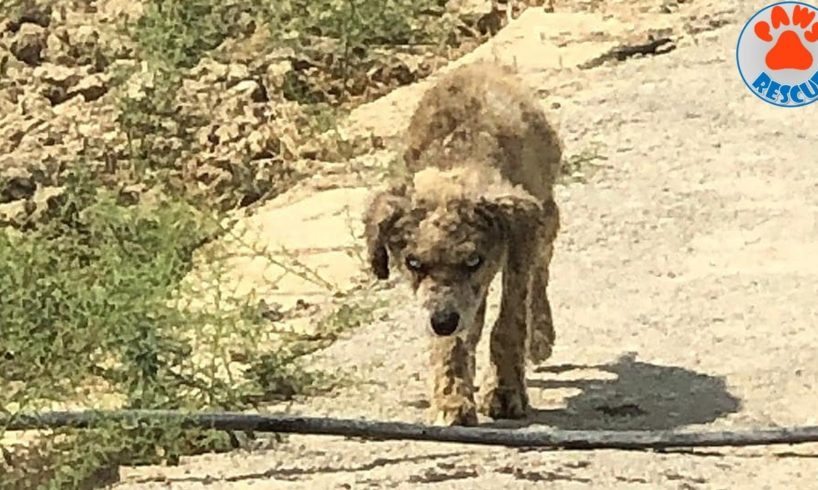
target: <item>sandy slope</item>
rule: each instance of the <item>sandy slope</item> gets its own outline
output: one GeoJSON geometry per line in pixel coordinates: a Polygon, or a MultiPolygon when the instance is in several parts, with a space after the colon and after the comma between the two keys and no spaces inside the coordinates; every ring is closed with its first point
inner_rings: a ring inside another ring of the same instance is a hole
{"type": "MultiPolygon", "coordinates": [[[[555,82],[553,73],[527,73],[530,82],[550,86],[569,151],[578,152],[595,142],[607,165],[586,184],[561,187],[558,196],[565,220],[553,267],[551,294],[558,337],[555,355],[545,366],[530,373],[531,397],[537,411],[529,422],[565,428],[720,428],[816,423],[818,396],[818,304],[815,299],[818,291],[818,175],[814,123],[818,118],[818,105],[788,111],[765,105],[746,91],[734,67],[735,39],[754,2],[735,0],[729,24],[698,36],[669,54],[578,72],[555,82]]],[[[336,438],[297,436],[274,450],[190,458],[180,467],[125,470],[119,489],[276,488],[706,488],[817,488],[818,454],[815,447],[728,450],[698,454],[658,454],[612,451],[580,452],[535,452],[426,443],[349,441],[336,438]]],[[[424,331],[401,304],[401,289],[383,293],[394,300],[387,319],[350,333],[315,360],[319,367],[353,369],[356,384],[333,395],[299,401],[296,412],[421,422],[424,414],[424,331]]]]}

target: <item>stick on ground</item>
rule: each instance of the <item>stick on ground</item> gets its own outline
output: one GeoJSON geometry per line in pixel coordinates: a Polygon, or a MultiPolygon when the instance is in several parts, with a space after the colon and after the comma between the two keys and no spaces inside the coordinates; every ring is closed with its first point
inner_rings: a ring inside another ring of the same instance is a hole
{"type": "Polygon", "coordinates": [[[51,412],[6,417],[0,416],[0,426],[10,430],[54,429],[63,427],[92,428],[100,421],[130,423],[179,423],[189,428],[280,433],[316,434],[384,440],[414,440],[517,447],[534,447],[556,449],[623,449],[636,450],[728,446],[748,446],[818,442],[818,426],[759,429],[739,431],[687,432],[675,431],[616,431],[537,429],[505,429],[478,427],[439,427],[397,422],[386,422],[286,415],[220,412],[187,413],[175,411],[147,410],[51,412]]]}

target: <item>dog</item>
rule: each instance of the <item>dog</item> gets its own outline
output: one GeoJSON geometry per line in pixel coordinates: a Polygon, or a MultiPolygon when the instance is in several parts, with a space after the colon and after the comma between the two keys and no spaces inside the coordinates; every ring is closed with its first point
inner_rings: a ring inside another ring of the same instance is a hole
{"type": "Polygon", "coordinates": [[[374,195],[363,216],[369,264],[377,279],[388,279],[391,270],[399,269],[411,285],[416,299],[428,313],[426,322],[432,336],[429,349],[432,372],[431,422],[436,425],[476,425],[478,411],[496,420],[525,418],[530,407],[525,380],[526,358],[539,363],[550,357],[555,338],[547,287],[554,242],[560,227],[559,211],[553,197],[553,187],[561,169],[562,143],[529,89],[511,72],[492,63],[479,62],[445,73],[422,97],[409,123],[403,154],[407,175],[374,195]],[[490,370],[475,394],[475,350],[482,333],[489,286],[500,271],[503,275],[500,311],[490,337],[490,370]]]}

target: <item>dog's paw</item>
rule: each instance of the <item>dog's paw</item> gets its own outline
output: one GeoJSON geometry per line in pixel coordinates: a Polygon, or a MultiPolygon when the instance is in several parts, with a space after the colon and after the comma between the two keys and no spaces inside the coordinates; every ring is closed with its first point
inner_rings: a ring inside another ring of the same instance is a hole
{"type": "Polygon", "coordinates": [[[468,404],[456,407],[433,408],[430,413],[430,423],[437,426],[472,426],[477,425],[478,421],[476,407],[472,404],[468,404]]]}
{"type": "Polygon", "coordinates": [[[529,403],[527,394],[525,388],[515,388],[493,387],[480,394],[479,410],[484,414],[494,419],[521,419],[527,416],[529,408],[529,403]]]}
{"type": "Polygon", "coordinates": [[[550,358],[552,354],[552,344],[544,335],[533,335],[529,345],[527,354],[530,361],[534,364],[541,364],[550,358]]]}

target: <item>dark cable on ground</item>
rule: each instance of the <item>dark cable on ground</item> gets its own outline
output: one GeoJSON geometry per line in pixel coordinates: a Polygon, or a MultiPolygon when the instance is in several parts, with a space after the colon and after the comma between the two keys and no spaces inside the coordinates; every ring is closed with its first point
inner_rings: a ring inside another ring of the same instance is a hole
{"type": "Polygon", "coordinates": [[[253,414],[234,412],[186,412],[157,410],[125,410],[121,411],[90,411],[64,412],[60,411],[9,416],[0,415],[0,426],[8,430],[25,430],[69,428],[88,429],[102,423],[150,424],[161,423],[174,423],[189,428],[267,433],[290,433],[341,436],[379,440],[412,440],[500,446],[555,449],[608,449],[653,450],[681,448],[732,446],[787,445],[818,442],[818,426],[699,432],[636,430],[621,431],[599,430],[564,430],[544,428],[508,429],[484,427],[440,427],[398,422],[391,422],[268,414],[253,414]]]}

